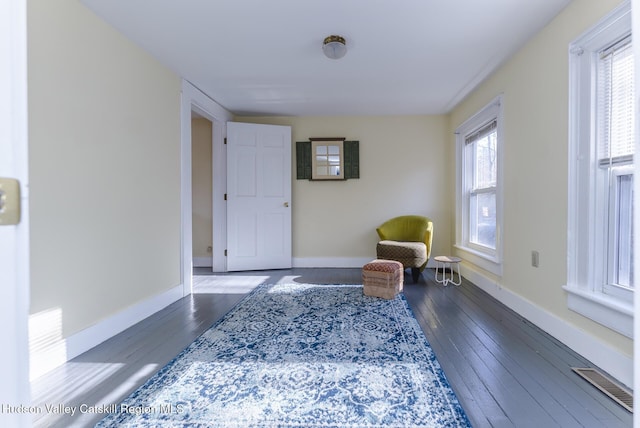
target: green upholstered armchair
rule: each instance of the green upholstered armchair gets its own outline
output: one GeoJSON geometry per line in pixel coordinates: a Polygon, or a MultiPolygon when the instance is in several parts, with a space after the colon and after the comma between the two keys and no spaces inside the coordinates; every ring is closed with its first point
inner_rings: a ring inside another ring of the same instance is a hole
{"type": "Polygon", "coordinates": [[[433,236],[433,222],[428,218],[423,216],[413,215],[406,215],[393,218],[387,221],[377,228],[376,230],[380,238],[376,250],[378,259],[394,260],[402,263],[405,269],[410,268],[412,272],[412,276],[414,283],[418,280],[420,274],[426,266],[431,253],[432,240],[433,236]]]}

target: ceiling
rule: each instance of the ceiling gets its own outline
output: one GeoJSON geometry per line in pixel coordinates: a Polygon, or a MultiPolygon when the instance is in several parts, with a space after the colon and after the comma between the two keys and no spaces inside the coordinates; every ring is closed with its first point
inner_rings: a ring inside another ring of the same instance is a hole
{"type": "Polygon", "coordinates": [[[199,88],[228,110],[238,115],[284,115],[291,116],[440,114],[448,112],[485,78],[558,14],[571,0],[198,0],[81,0],[93,11],[164,64],[199,88]],[[326,59],[321,50],[323,39],[332,34],[342,35],[346,40],[348,51],[344,58],[337,60],[326,59]]]}

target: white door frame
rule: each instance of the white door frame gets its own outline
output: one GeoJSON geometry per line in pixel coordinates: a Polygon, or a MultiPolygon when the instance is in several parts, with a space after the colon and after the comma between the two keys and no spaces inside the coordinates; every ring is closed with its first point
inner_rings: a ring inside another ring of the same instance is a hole
{"type": "Polygon", "coordinates": [[[189,82],[183,79],[182,84],[181,109],[181,225],[182,229],[181,274],[183,289],[183,295],[189,295],[192,291],[192,168],[191,116],[193,111],[213,122],[212,144],[213,197],[213,272],[226,272],[226,262],[222,249],[226,248],[226,207],[223,202],[226,189],[226,148],[224,144],[224,139],[226,135],[226,122],[232,120],[232,114],[218,104],[189,82]]]}
{"type": "MultiPolygon", "coordinates": [[[[636,409],[640,402],[640,396],[637,392],[640,385],[640,292],[636,289],[634,296],[634,365],[634,373],[633,388],[636,393],[634,396],[634,402],[636,409]]],[[[640,122],[638,94],[640,94],[640,45],[634,41],[633,47],[635,67],[634,81],[636,98],[636,110],[635,127],[636,149],[640,144],[640,122]]],[[[631,4],[632,16],[632,34],[640,34],[640,0],[632,0],[631,4]]],[[[636,178],[640,176],[640,163],[635,161],[634,168],[634,188],[635,206],[638,207],[638,195],[640,195],[640,181],[636,178]]],[[[635,252],[634,259],[634,268],[637,273],[640,266],[640,252],[635,252]]],[[[634,225],[639,224],[640,218],[640,210],[634,208],[634,225]]],[[[636,412],[633,419],[633,424],[634,428],[640,428],[640,418],[636,412]]],[[[640,228],[634,227],[634,237],[637,243],[640,241],[640,228]]]]}
{"type": "MultiPolygon", "coordinates": [[[[0,227],[0,324],[3,328],[0,343],[0,379],[0,403],[5,404],[30,406],[28,327],[30,292],[29,269],[28,173],[27,45],[26,0],[0,1],[0,91],[3,95],[0,99],[0,176],[19,179],[20,183],[22,209],[21,222],[17,225],[0,227]]],[[[31,414],[0,412],[0,426],[31,427],[31,414]]]]}

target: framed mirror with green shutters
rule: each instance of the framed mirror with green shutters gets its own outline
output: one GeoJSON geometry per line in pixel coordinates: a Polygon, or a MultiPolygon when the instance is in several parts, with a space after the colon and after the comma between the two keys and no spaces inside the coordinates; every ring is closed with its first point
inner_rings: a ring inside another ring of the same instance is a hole
{"type": "Polygon", "coordinates": [[[299,142],[296,143],[296,159],[297,179],[322,180],[345,180],[351,178],[359,178],[359,141],[345,141],[345,138],[310,138],[309,141],[299,142]]]}

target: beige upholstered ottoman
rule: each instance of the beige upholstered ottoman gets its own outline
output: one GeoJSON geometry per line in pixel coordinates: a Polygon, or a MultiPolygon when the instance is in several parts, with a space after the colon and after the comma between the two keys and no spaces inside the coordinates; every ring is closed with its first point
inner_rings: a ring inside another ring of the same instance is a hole
{"type": "Polygon", "coordinates": [[[400,262],[389,260],[377,259],[365,264],[362,270],[363,286],[364,295],[371,296],[387,299],[393,299],[397,294],[403,290],[403,266],[400,262]]]}

